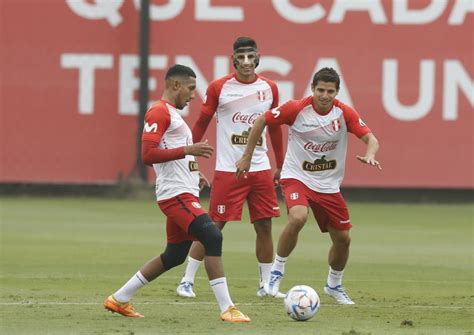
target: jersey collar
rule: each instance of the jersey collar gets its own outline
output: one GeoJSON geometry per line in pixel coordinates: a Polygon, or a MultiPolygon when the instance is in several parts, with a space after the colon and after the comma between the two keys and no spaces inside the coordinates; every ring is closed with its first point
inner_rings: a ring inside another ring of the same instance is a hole
{"type": "Polygon", "coordinates": [[[247,82],[243,81],[238,78],[236,73],[235,72],[233,76],[234,78],[234,79],[240,83],[245,84],[251,84],[257,81],[259,78],[258,74],[255,74],[255,79],[253,81],[247,82]]]}

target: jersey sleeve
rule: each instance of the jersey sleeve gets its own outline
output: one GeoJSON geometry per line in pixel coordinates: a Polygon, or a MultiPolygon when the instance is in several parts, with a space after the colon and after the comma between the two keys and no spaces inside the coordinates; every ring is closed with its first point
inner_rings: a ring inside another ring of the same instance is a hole
{"type": "Polygon", "coordinates": [[[336,106],[342,109],[344,118],[345,120],[348,131],[354,134],[359,138],[363,137],[365,135],[371,132],[370,128],[368,127],[360,117],[357,111],[351,107],[339,101],[335,101],[336,106]]]}
{"type": "Polygon", "coordinates": [[[279,91],[277,86],[276,83],[269,79],[265,77],[259,75],[259,79],[260,78],[266,82],[269,86],[271,90],[272,94],[272,103],[270,108],[272,109],[278,107],[279,105],[279,91]]]}
{"type": "Polygon", "coordinates": [[[193,142],[195,143],[200,142],[202,138],[207,129],[207,128],[213,117],[210,115],[202,112],[194,125],[192,130],[193,142]]]}
{"type": "Polygon", "coordinates": [[[158,146],[171,121],[169,112],[166,107],[154,106],[145,114],[145,122],[142,137],[142,144],[141,148],[142,160],[144,164],[149,165],[185,158],[184,147],[180,147],[171,149],[160,149],[158,146]]]}
{"type": "Polygon", "coordinates": [[[163,135],[170,125],[171,119],[169,112],[166,107],[162,106],[153,106],[145,115],[144,126],[142,136],[142,140],[150,141],[159,144],[163,135]]]}
{"type": "Polygon", "coordinates": [[[208,86],[201,110],[201,114],[205,114],[212,117],[215,113],[217,109],[219,99],[220,89],[223,88],[219,85],[219,81],[214,81],[208,86]]]}
{"type": "Polygon", "coordinates": [[[284,160],[283,139],[281,126],[279,125],[269,125],[268,128],[268,132],[273,150],[275,155],[276,167],[280,169],[282,168],[284,160]]]}
{"type": "Polygon", "coordinates": [[[297,101],[289,101],[281,106],[270,110],[264,113],[267,126],[271,126],[281,125],[283,124],[292,125],[301,109],[297,107],[299,107],[297,101]]]}
{"type": "Polygon", "coordinates": [[[277,86],[274,82],[271,82],[270,86],[271,86],[272,93],[273,97],[273,101],[271,107],[272,109],[278,107],[279,105],[279,92],[277,86]]]}

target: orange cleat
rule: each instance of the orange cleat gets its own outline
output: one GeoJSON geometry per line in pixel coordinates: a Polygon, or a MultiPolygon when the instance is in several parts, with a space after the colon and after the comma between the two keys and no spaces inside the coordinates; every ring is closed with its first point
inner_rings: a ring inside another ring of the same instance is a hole
{"type": "Polygon", "coordinates": [[[137,313],[134,308],[130,303],[122,303],[118,302],[112,295],[105,299],[104,304],[105,309],[109,310],[113,313],[117,313],[122,315],[126,317],[131,317],[140,318],[144,317],[144,315],[137,313]]]}
{"type": "Polygon", "coordinates": [[[232,322],[241,323],[246,322],[250,322],[251,320],[248,316],[239,311],[235,306],[230,306],[226,311],[222,313],[220,317],[222,321],[232,322]]]}

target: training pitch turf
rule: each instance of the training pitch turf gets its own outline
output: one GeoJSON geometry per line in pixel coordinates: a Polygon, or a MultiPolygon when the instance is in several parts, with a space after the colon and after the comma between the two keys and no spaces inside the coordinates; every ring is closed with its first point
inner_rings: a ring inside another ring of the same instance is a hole
{"type": "MultiPolygon", "coordinates": [[[[353,221],[351,255],[343,280],[356,306],[338,306],[321,292],[327,273],[328,236],[320,234],[312,218],[301,233],[299,243],[289,260],[281,287],[282,292],[298,284],[312,285],[321,296],[322,306],[316,317],[306,322],[295,322],[285,315],[281,300],[255,297],[258,284],[253,229],[248,223],[246,214],[243,223],[229,222],[224,231],[224,263],[232,298],[242,311],[252,318],[251,324],[228,324],[219,320],[218,308],[202,267],[195,283],[196,300],[176,297],[175,288],[184,270],[184,264],[170,271],[137,293],[134,299],[136,309],[147,317],[140,319],[130,319],[106,312],[102,306],[103,300],[125,282],[143,263],[163,250],[165,225],[163,216],[151,197],[147,200],[115,200],[95,198],[1,198],[0,334],[336,334],[340,335],[417,334],[473,334],[473,212],[473,205],[401,205],[348,203],[353,221]]],[[[275,244],[286,219],[286,213],[274,223],[273,233],[275,244]]]]}

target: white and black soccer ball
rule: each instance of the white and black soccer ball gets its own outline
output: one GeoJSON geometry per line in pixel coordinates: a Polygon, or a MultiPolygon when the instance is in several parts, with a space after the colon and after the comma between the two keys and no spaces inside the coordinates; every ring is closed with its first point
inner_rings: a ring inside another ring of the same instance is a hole
{"type": "Polygon", "coordinates": [[[284,299],[284,303],[285,309],[288,315],[293,319],[297,321],[305,321],[315,316],[318,311],[320,307],[320,300],[318,295],[316,291],[312,288],[308,286],[304,285],[297,285],[290,289],[287,293],[284,299]]]}

